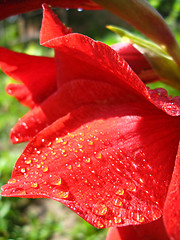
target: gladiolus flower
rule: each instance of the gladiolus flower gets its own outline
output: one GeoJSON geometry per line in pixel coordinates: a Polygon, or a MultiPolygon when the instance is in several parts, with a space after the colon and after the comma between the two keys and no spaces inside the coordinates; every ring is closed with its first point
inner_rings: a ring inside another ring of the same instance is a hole
{"type": "Polygon", "coordinates": [[[68,8],[83,9],[87,10],[96,9],[101,9],[101,7],[91,0],[52,0],[54,1],[48,0],[17,0],[19,1],[11,0],[0,0],[0,20],[1,20],[10,16],[18,14],[23,13],[41,8],[42,4],[45,3],[49,4],[54,7],[68,8]]]}
{"type": "MultiPolygon", "coordinates": [[[[62,85],[61,87],[61,82],[63,82],[69,65],[63,66],[65,60],[59,60],[58,56],[59,52],[55,50],[55,58],[45,57],[31,56],[24,54],[14,52],[4,48],[0,47],[0,66],[5,73],[23,84],[9,84],[6,89],[9,94],[15,97],[24,105],[32,109],[22,118],[18,122],[11,131],[11,142],[16,143],[26,141],[30,139],[45,127],[49,125],[60,117],[64,116],[67,113],[80,105],[82,100],[78,100],[76,94],[75,89],[72,89],[69,93],[70,86],[62,85]],[[68,95],[77,99],[77,103],[73,102],[73,104],[64,107],[64,103],[68,95]],[[52,104],[56,104],[57,110],[54,106],[55,112],[49,111],[52,104]],[[66,87],[66,91],[62,86],[66,87]],[[60,75],[59,72],[63,72],[60,75]]],[[[157,80],[158,76],[154,72],[145,57],[130,44],[124,43],[119,43],[112,46],[112,47],[123,59],[127,61],[134,71],[140,77],[146,82],[157,80]]],[[[52,11],[50,15],[48,8],[44,5],[44,15],[41,33],[41,43],[45,42],[57,37],[62,37],[62,39],[69,39],[65,35],[73,36],[76,42],[76,36],[87,39],[86,43],[89,39],[79,34],[71,34],[71,29],[65,27],[52,11]]],[[[76,71],[79,67],[79,61],[73,60],[75,61],[71,67],[72,74],[70,78],[75,78],[72,71],[76,71]]],[[[61,53],[62,59],[66,57],[65,47],[61,53]]],[[[81,45],[81,51],[85,51],[83,45],[81,45]]],[[[75,55],[73,59],[77,59],[75,55]]],[[[90,77],[86,76],[87,80],[90,77]]]]}
{"type": "MultiPolygon", "coordinates": [[[[72,33],[62,36],[62,27],[48,7],[44,6],[44,18],[41,33],[41,44],[55,49],[57,78],[56,79],[56,91],[44,99],[41,104],[35,106],[21,121],[16,129],[19,133],[19,137],[25,138],[26,135],[33,137],[16,163],[10,180],[2,188],[2,196],[40,198],[50,198],[63,203],[92,225],[98,228],[119,227],[133,225],[147,224],[159,219],[163,216],[170,238],[178,240],[178,231],[174,230],[175,225],[179,230],[179,206],[177,206],[178,197],[174,190],[179,191],[179,158],[178,149],[180,137],[180,98],[174,98],[168,97],[164,89],[148,90],[141,80],[115,50],[103,43],[94,41],[86,36],[80,34],[72,33]],[[176,213],[168,210],[170,204],[176,204],[176,213]],[[167,218],[173,217],[173,221],[169,221],[167,218]],[[55,27],[51,27],[54,20],[55,27]]],[[[39,69],[34,72],[35,77],[39,69]]]]}

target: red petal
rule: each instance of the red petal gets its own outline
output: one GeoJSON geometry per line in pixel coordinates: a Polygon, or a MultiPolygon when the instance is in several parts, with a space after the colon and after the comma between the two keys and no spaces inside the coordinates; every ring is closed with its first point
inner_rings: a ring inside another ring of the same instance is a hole
{"type": "Polygon", "coordinates": [[[45,3],[52,5],[54,7],[71,8],[75,8],[90,9],[88,10],[95,9],[100,9],[102,8],[91,0],[53,0],[55,1],[47,0],[17,0],[19,1],[11,0],[7,0],[5,1],[1,1],[0,4],[0,20],[1,20],[12,15],[23,13],[37,9],[41,8],[42,4],[45,3]]]}
{"type": "Polygon", "coordinates": [[[152,68],[148,61],[146,59],[132,44],[128,43],[118,43],[111,46],[124,60],[128,62],[128,63],[137,74],[138,74],[143,70],[152,68]]]}
{"type": "Polygon", "coordinates": [[[92,81],[94,80],[84,80],[78,79],[73,81],[72,81],[65,84],[57,91],[48,98],[41,104],[33,109],[18,121],[11,131],[11,142],[15,143],[29,140],[31,138],[48,125],[57,120],[58,118],[63,116],[74,109],[87,104],[94,103],[96,104],[103,103],[108,105],[120,101],[121,103],[134,101],[136,100],[136,96],[129,94],[127,90],[122,85],[122,89],[107,83],[92,81]]]}
{"type": "Polygon", "coordinates": [[[145,224],[134,226],[121,227],[111,228],[109,229],[106,240],[132,240],[130,239],[137,240],[167,240],[169,239],[166,233],[165,228],[163,224],[162,217],[161,218],[157,220],[147,224],[145,224]]]}
{"type": "MultiPolygon", "coordinates": [[[[164,94],[165,90],[156,90],[158,91],[151,90],[149,94],[145,86],[142,82],[132,70],[129,66],[119,55],[119,54],[110,47],[100,42],[97,42],[86,36],[79,34],[69,34],[64,36],[54,38],[44,43],[43,45],[48,47],[55,48],[56,55],[57,69],[57,73],[58,77],[57,81],[57,85],[60,86],[64,83],[78,78],[88,79],[92,79],[97,81],[101,81],[108,82],[115,85],[119,85],[121,88],[124,84],[132,93],[130,94],[139,94],[145,97],[155,105],[164,111],[168,114],[174,116],[180,116],[180,98],[178,97],[173,99],[167,96],[167,92],[164,94]]],[[[53,14],[50,11],[49,14],[53,14]]]]}
{"type": "Polygon", "coordinates": [[[152,68],[152,67],[148,61],[146,60],[145,56],[138,51],[132,44],[128,43],[118,43],[111,46],[130,66],[133,70],[140,78],[143,81],[147,83],[147,82],[151,82],[159,79],[159,77],[152,68]]]}
{"type": "Polygon", "coordinates": [[[54,92],[56,88],[56,70],[55,65],[54,58],[34,56],[29,55],[20,53],[14,52],[10,50],[0,47],[0,66],[5,73],[18,81],[22,81],[31,93],[33,97],[34,102],[39,103],[41,102],[54,92]]]}
{"type": "Polygon", "coordinates": [[[40,34],[40,44],[42,44],[50,39],[62,36],[68,34],[72,32],[71,29],[66,28],[64,24],[62,23],[61,22],[51,9],[45,4],[43,4],[43,15],[42,26],[40,34]]]}
{"type": "Polygon", "coordinates": [[[42,131],[30,142],[22,155],[18,160],[13,171],[12,178],[3,188],[2,196],[37,197],[44,197],[51,198],[63,203],[74,211],[88,222],[99,228],[106,227],[145,223],[158,219],[161,216],[167,190],[173,169],[175,157],[179,140],[179,118],[175,118],[167,115],[150,104],[141,102],[132,104],[123,104],[120,106],[112,106],[106,107],[102,105],[96,106],[90,105],[75,111],[64,118],[57,121],[47,128],[42,131]]]}
{"type": "Polygon", "coordinates": [[[88,79],[92,79],[97,81],[101,81],[108,82],[112,84],[120,85],[125,84],[131,88],[145,96],[148,94],[145,86],[142,82],[132,70],[129,66],[112,48],[103,43],[94,41],[94,40],[86,36],[77,33],[73,33],[61,37],[52,39],[45,43],[45,46],[55,48],[56,52],[57,72],[58,76],[57,83],[60,87],[63,83],[79,78],[88,79]]]}
{"type": "Polygon", "coordinates": [[[174,97],[168,96],[168,94],[166,90],[161,88],[158,88],[153,90],[149,89],[149,97],[151,102],[160,109],[161,109],[169,115],[174,116],[180,116],[180,97],[174,97]]]}
{"type": "Polygon", "coordinates": [[[164,216],[164,221],[166,228],[166,229],[171,240],[179,240],[180,238],[180,144],[179,146],[178,153],[176,157],[176,161],[175,166],[173,173],[166,200],[164,209],[164,213],[163,218],[164,216]]]}
{"type": "Polygon", "coordinates": [[[32,98],[32,94],[31,93],[24,84],[9,84],[6,88],[7,93],[12,96],[13,96],[23,105],[27,107],[33,108],[36,104],[33,100],[32,98]]]}

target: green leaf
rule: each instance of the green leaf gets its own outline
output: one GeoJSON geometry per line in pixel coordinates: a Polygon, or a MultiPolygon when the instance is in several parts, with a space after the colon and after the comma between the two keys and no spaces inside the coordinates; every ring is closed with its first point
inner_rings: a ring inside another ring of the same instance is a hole
{"type": "Polygon", "coordinates": [[[137,36],[121,28],[120,28],[113,26],[107,26],[107,28],[116,33],[121,37],[123,41],[128,41],[132,43],[136,49],[140,51],[146,58],[150,63],[152,67],[160,77],[162,82],[164,82],[169,85],[179,90],[180,90],[180,69],[172,58],[165,50],[154,43],[137,36]]]}

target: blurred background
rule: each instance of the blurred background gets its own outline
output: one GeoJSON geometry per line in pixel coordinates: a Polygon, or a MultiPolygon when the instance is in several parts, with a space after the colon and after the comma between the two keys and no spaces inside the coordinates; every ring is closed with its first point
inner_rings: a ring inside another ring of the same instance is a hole
{"type": "MultiPolygon", "coordinates": [[[[108,229],[98,230],[87,223],[66,207],[59,203],[52,200],[9,198],[4,198],[0,197],[0,240],[76,240],[104,240],[108,229]]],[[[11,17],[5,20],[0,22],[0,45],[9,49],[34,55],[49,56],[53,56],[52,50],[39,45],[39,34],[42,18],[42,10],[38,10],[32,12],[11,17]]],[[[12,126],[16,123],[18,119],[26,113],[28,109],[19,104],[15,99],[7,95],[5,91],[5,86],[14,80],[7,77],[0,71],[0,163],[0,186],[6,183],[10,177],[15,162],[22,152],[26,144],[11,145],[9,138],[9,133],[12,126]]],[[[129,25],[115,16],[104,10],[98,11],[88,11],[65,9],[53,9],[63,23],[72,28],[74,32],[82,33],[96,40],[99,40],[109,45],[120,41],[119,37],[105,28],[106,25],[114,25],[122,27],[139,35],[139,33],[129,25]]],[[[180,0],[148,0],[163,16],[180,44],[180,0]]],[[[162,87],[166,88],[171,95],[180,95],[177,91],[161,83],[152,83],[151,88],[162,87]]]]}

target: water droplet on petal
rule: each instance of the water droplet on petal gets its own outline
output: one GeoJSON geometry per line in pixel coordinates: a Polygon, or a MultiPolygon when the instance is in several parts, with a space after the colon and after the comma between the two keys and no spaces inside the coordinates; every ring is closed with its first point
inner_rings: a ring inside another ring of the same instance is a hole
{"type": "Polygon", "coordinates": [[[72,165],[67,165],[69,164],[66,165],[69,170],[73,169],[72,168],[72,165]]]}
{"type": "Polygon", "coordinates": [[[114,205],[116,206],[120,206],[119,207],[122,205],[122,201],[121,200],[117,198],[118,199],[115,199],[114,205]]]}
{"type": "Polygon", "coordinates": [[[19,142],[19,138],[18,137],[14,137],[15,142],[19,142]]]}
{"type": "Polygon", "coordinates": [[[38,188],[38,183],[34,182],[36,183],[32,183],[31,186],[33,188],[38,188]]]}
{"type": "Polygon", "coordinates": [[[106,205],[102,204],[95,204],[93,210],[93,212],[97,215],[101,215],[99,216],[104,215],[107,213],[107,209],[106,205]]]}
{"type": "Polygon", "coordinates": [[[116,192],[117,195],[123,195],[124,193],[124,189],[121,188],[117,190],[119,191],[116,192]]]}
{"type": "Polygon", "coordinates": [[[127,190],[134,192],[136,192],[136,185],[132,182],[130,183],[129,181],[127,184],[127,190]]]}
{"type": "Polygon", "coordinates": [[[60,177],[59,179],[55,180],[52,182],[50,183],[53,185],[60,186],[62,183],[62,181],[60,177]]]}
{"type": "Polygon", "coordinates": [[[43,170],[43,172],[47,172],[48,171],[48,167],[44,167],[43,170]]]}
{"type": "Polygon", "coordinates": [[[120,216],[114,217],[114,222],[117,224],[122,222],[121,214],[120,216]]]}
{"type": "Polygon", "coordinates": [[[26,165],[27,164],[31,164],[31,160],[25,160],[26,165]]]}
{"type": "Polygon", "coordinates": [[[25,173],[26,171],[26,169],[25,168],[21,168],[20,172],[21,170],[21,173],[25,173]]]}
{"type": "Polygon", "coordinates": [[[137,221],[141,223],[144,222],[144,218],[138,211],[137,213],[137,221]]]}
{"type": "Polygon", "coordinates": [[[6,183],[11,184],[16,183],[16,179],[12,178],[6,183]]]}
{"type": "Polygon", "coordinates": [[[41,168],[41,164],[37,164],[37,167],[38,169],[41,168]]]}
{"type": "Polygon", "coordinates": [[[86,158],[85,157],[84,162],[89,163],[90,163],[91,159],[90,158],[86,158]]]}
{"type": "Polygon", "coordinates": [[[69,194],[69,192],[60,191],[56,193],[56,196],[63,199],[68,198],[69,194]]]}
{"type": "Polygon", "coordinates": [[[96,154],[95,157],[98,159],[102,159],[102,154],[100,152],[96,154]]]}
{"type": "Polygon", "coordinates": [[[93,141],[89,141],[88,143],[89,145],[93,145],[94,144],[93,141]]]}
{"type": "Polygon", "coordinates": [[[19,195],[26,195],[26,191],[22,189],[15,189],[14,188],[13,193],[15,193],[19,195]]]}
{"type": "Polygon", "coordinates": [[[99,221],[97,221],[96,224],[97,228],[103,228],[105,226],[99,221]]]}
{"type": "Polygon", "coordinates": [[[63,141],[63,139],[61,138],[56,138],[56,143],[59,143],[63,141]]]}
{"type": "Polygon", "coordinates": [[[143,179],[140,178],[139,180],[142,184],[144,182],[143,179]]]}

